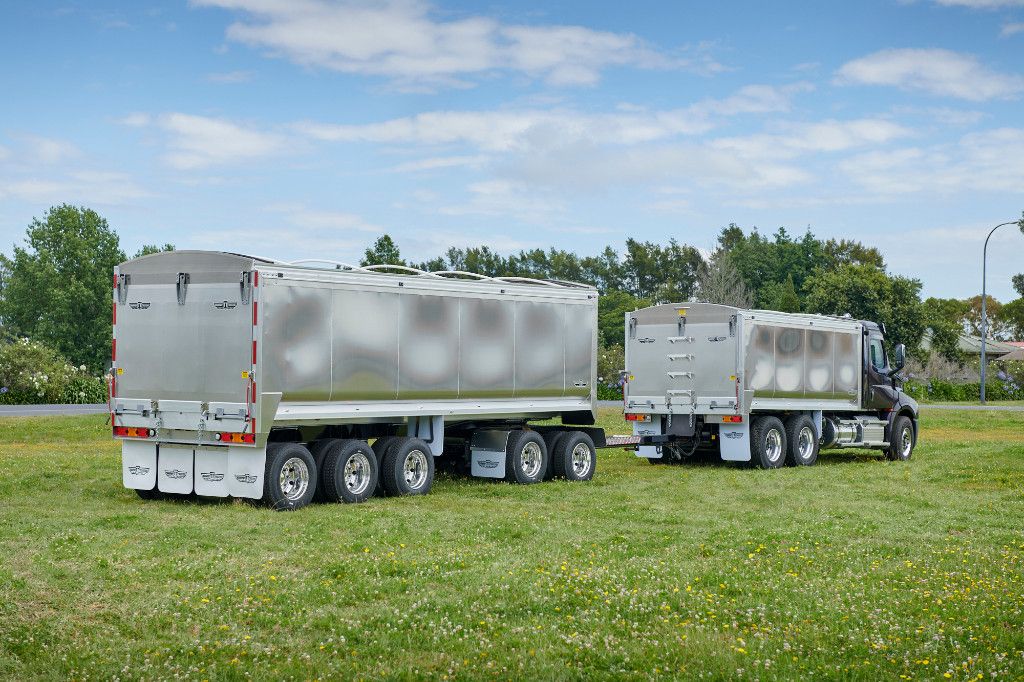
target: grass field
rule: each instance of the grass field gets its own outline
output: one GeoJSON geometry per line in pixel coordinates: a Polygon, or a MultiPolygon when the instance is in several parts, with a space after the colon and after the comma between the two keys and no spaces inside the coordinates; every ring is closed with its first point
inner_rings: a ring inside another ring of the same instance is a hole
{"type": "MultiPolygon", "coordinates": [[[[723,465],[652,466],[623,451],[601,451],[596,479],[588,484],[549,483],[523,487],[476,480],[441,478],[430,496],[311,507],[295,513],[276,513],[237,502],[145,502],[121,487],[119,455],[102,417],[0,419],[0,678],[295,678],[698,678],[987,679],[1024,677],[1024,413],[924,411],[922,439],[911,463],[890,463],[873,454],[827,453],[816,467],[768,472],[723,465]]],[[[601,422],[612,434],[628,431],[619,414],[607,408],[601,422]]]]}

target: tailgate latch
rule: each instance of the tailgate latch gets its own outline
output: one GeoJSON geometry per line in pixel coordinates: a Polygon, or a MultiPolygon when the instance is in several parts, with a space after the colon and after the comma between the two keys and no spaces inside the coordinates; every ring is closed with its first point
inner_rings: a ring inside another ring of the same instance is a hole
{"type": "Polygon", "coordinates": [[[251,271],[242,271],[240,277],[240,294],[241,304],[245,305],[249,304],[252,290],[252,282],[253,276],[251,271]]]}
{"type": "Polygon", "coordinates": [[[177,280],[177,301],[179,305],[184,305],[186,300],[187,288],[190,281],[190,275],[187,273],[178,273],[177,280]]]}
{"type": "Polygon", "coordinates": [[[126,303],[127,299],[127,293],[128,286],[131,282],[131,278],[130,274],[119,274],[117,280],[117,295],[118,303],[122,305],[126,303]]]}

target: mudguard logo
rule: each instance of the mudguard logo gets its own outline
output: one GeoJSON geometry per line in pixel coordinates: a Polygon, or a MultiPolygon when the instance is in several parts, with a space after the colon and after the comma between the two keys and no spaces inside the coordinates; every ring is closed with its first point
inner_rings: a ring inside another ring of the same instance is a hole
{"type": "Polygon", "coordinates": [[[149,472],[150,468],[138,465],[128,467],[129,472],[133,475],[144,475],[149,472]]]}
{"type": "Polygon", "coordinates": [[[224,474],[216,472],[202,472],[201,475],[204,481],[211,482],[218,482],[224,480],[224,474]]]}
{"type": "Polygon", "coordinates": [[[228,301],[224,300],[226,301],[214,302],[213,304],[216,309],[233,309],[237,306],[237,302],[233,301],[228,301]]]}
{"type": "Polygon", "coordinates": [[[129,305],[130,308],[136,310],[144,310],[150,308],[151,304],[150,302],[130,302],[129,305]]]}
{"type": "Polygon", "coordinates": [[[708,341],[711,342],[717,342],[724,341],[728,338],[725,336],[716,336],[712,337],[708,337],[708,341]]]}
{"type": "Polygon", "coordinates": [[[729,431],[724,434],[725,437],[731,439],[737,439],[742,438],[742,433],[738,431],[729,431]]]}
{"type": "Polygon", "coordinates": [[[650,337],[644,337],[637,339],[639,343],[644,344],[650,344],[655,343],[655,339],[650,337]]]}
{"type": "Polygon", "coordinates": [[[252,484],[256,482],[257,478],[255,475],[250,474],[246,473],[247,474],[236,474],[235,476],[236,480],[242,483],[247,484],[252,484]]]}
{"type": "Polygon", "coordinates": [[[183,479],[187,474],[187,472],[177,469],[172,469],[170,470],[165,470],[165,474],[168,478],[173,479],[183,479]]]}
{"type": "Polygon", "coordinates": [[[589,384],[589,382],[583,381],[575,381],[573,385],[578,388],[586,388],[589,384]]]}
{"type": "Polygon", "coordinates": [[[494,469],[498,467],[499,463],[498,461],[487,459],[483,460],[479,460],[478,464],[481,468],[488,469],[494,469]]]}

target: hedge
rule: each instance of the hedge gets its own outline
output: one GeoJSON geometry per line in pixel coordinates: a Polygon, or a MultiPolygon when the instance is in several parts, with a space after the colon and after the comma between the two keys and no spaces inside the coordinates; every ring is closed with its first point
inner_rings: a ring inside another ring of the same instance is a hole
{"type": "Polygon", "coordinates": [[[23,338],[0,346],[0,404],[81,404],[106,402],[106,382],[101,378],[90,375],[84,365],[79,367],[70,364],[55,350],[39,342],[23,338]]]}

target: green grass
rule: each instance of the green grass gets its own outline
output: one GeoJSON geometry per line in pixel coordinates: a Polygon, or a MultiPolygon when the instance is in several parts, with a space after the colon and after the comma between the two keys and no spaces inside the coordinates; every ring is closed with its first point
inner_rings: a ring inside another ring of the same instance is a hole
{"type": "MultiPolygon", "coordinates": [[[[925,410],[920,446],[910,463],[891,463],[869,453],[827,452],[816,467],[769,472],[723,465],[653,466],[622,450],[601,451],[597,478],[587,485],[558,482],[523,487],[478,480],[440,479],[430,496],[310,507],[295,513],[276,513],[237,502],[144,502],[121,486],[118,450],[102,417],[0,419],[0,678],[338,678],[549,679],[687,677],[784,679],[1021,678],[1024,667],[1024,413],[925,410]]],[[[628,432],[620,415],[604,409],[601,423],[612,433],[628,432]]]]}

